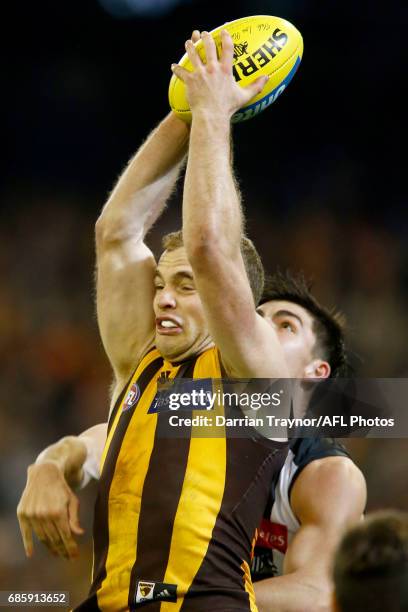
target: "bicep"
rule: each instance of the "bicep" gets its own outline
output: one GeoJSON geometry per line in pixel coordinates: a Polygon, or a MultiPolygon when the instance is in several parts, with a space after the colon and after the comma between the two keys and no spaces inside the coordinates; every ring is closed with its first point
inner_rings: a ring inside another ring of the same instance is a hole
{"type": "Polygon", "coordinates": [[[298,572],[311,575],[324,576],[329,579],[330,562],[339,538],[338,530],[329,524],[316,524],[309,523],[301,526],[291,542],[286,553],[284,561],[284,574],[288,574],[298,572]]]}
{"type": "Polygon", "coordinates": [[[126,377],[130,371],[152,344],[154,335],[154,317],[153,308],[154,286],[153,281],[156,265],[153,255],[145,244],[139,242],[133,246],[129,244],[122,246],[112,246],[98,249],[96,277],[97,317],[103,345],[114,370],[116,379],[126,377]]]}
{"type": "Polygon", "coordinates": [[[292,541],[285,559],[285,572],[290,572],[302,570],[316,571],[327,571],[334,551],[345,529],[360,520],[365,508],[366,498],[366,487],[363,475],[350,459],[343,457],[327,457],[320,460],[314,461],[305,468],[294,485],[291,497],[291,507],[302,525],[292,541]]]}

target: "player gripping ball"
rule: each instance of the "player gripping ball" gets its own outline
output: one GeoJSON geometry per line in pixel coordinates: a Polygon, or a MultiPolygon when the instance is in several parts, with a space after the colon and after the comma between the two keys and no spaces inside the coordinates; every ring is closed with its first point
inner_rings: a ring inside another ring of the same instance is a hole
{"type": "MultiPolygon", "coordinates": [[[[234,46],[233,75],[239,86],[246,87],[262,76],[267,76],[268,80],[263,89],[233,115],[232,122],[240,122],[253,118],[273,103],[284,91],[298,69],[303,53],[303,40],[299,31],[289,22],[279,17],[267,16],[252,16],[242,18],[225,24],[210,32],[215,42],[218,56],[220,58],[222,46],[221,34],[224,29],[230,34],[234,46]]],[[[190,124],[192,117],[183,80],[173,73],[169,87],[169,98],[170,106],[177,116],[190,124]]],[[[187,52],[177,64],[189,71],[194,71],[195,68],[187,52]]],[[[198,40],[194,45],[201,59],[205,63],[205,50],[202,40],[198,40]]]]}

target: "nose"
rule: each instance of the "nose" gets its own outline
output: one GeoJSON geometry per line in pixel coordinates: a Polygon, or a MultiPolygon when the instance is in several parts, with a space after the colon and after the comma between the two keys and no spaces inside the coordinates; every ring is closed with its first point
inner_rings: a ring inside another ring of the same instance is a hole
{"type": "Polygon", "coordinates": [[[172,309],[176,308],[176,301],[175,297],[173,293],[168,287],[162,290],[157,298],[157,304],[159,308],[163,310],[172,309]]]}

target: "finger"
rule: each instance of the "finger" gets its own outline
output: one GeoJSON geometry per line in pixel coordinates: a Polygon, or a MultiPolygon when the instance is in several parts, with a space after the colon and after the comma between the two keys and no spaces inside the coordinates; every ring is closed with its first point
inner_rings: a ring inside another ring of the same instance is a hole
{"type": "Polygon", "coordinates": [[[33,544],[32,529],[30,524],[28,520],[24,518],[18,517],[18,520],[26,556],[31,557],[33,553],[33,544]]]}
{"type": "Polygon", "coordinates": [[[67,520],[61,519],[55,522],[56,527],[60,535],[62,541],[68,554],[68,557],[77,557],[79,553],[77,544],[73,538],[67,520]]]}
{"type": "Polygon", "coordinates": [[[52,554],[56,555],[67,556],[67,552],[64,547],[58,532],[55,526],[50,520],[46,522],[42,522],[42,527],[47,540],[44,543],[51,552],[52,554]]]}
{"type": "Polygon", "coordinates": [[[190,74],[190,71],[189,71],[177,64],[172,64],[171,67],[172,72],[179,78],[180,78],[184,83],[190,74]]]}
{"type": "Polygon", "coordinates": [[[53,523],[53,527],[55,531],[55,537],[54,544],[55,550],[58,555],[67,559],[71,558],[70,557],[70,553],[65,544],[63,540],[59,529],[58,522],[56,519],[53,523]]]}
{"type": "Polygon", "coordinates": [[[185,46],[188,56],[193,66],[196,70],[202,68],[203,64],[203,63],[192,41],[188,40],[187,42],[186,40],[185,46]]]}
{"type": "Polygon", "coordinates": [[[269,79],[269,76],[264,75],[255,80],[255,81],[243,89],[247,96],[247,101],[248,101],[260,93],[269,79]]]}
{"type": "Polygon", "coordinates": [[[39,541],[43,544],[52,552],[54,552],[52,542],[48,536],[45,530],[44,525],[44,521],[42,518],[40,522],[40,520],[36,518],[32,518],[31,523],[34,531],[39,541]]]}
{"type": "Polygon", "coordinates": [[[234,47],[232,39],[230,35],[227,30],[222,30],[221,33],[222,49],[221,56],[220,60],[223,67],[226,71],[231,72],[233,63],[234,47]]]}
{"type": "Polygon", "coordinates": [[[208,64],[217,62],[217,55],[216,46],[214,41],[211,35],[207,32],[203,32],[201,37],[203,41],[205,50],[206,59],[206,63],[208,64]]]}
{"type": "Polygon", "coordinates": [[[199,30],[195,30],[192,32],[191,39],[194,45],[196,43],[201,39],[201,34],[199,30]]]}
{"type": "Polygon", "coordinates": [[[68,507],[68,514],[69,524],[71,531],[78,535],[83,535],[84,531],[79,522],[79,501],[76,496],[72,496],[69,502],[68,507]]]}
{"type": "Polygon", "coordinates": [[[48,537],[49,541],[52,545],[52,550],[56,555],[61,556],[65,558],[69,558],[69,552],[66,547],[62,539],[57,526],[55,522],[50,522],[44,525],[44,530],[48,537]]]}

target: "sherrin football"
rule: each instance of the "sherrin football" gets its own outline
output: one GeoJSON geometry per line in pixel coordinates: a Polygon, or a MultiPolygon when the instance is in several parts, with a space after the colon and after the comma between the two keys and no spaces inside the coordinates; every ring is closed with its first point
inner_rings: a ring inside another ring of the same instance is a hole
{"type": "MultiPolygon", "coordinates": [[[[242,18],[225,24],[210,32],[216,44],[219,57],[221,49],[221,30],[226,29],[231,35],[234,45],[233,75],[236,81],[240,86],[244,87],[263,75],[268,75],[269,79],[261,93],[254,97],[231,118],[233,122],[241,122],[252,118],[270,106],[285,89],[293,77],[301,61],[303,50],[303,40],[299,31],[289,22],[278,17],[260,15],[242,18]]],[[[169,92],[169,100],[171,108],[180,118],[189,123],[192,117],[186,95],[186,87],[182,80],[175,75],[170,79],[169,92]]],[[[188,70],[192,71],[193,67],[186,53],[178,63],[188,70]]],[[[204,43],[200,40],[195,45],[200,57],[205,61],[204,43]]]]}

